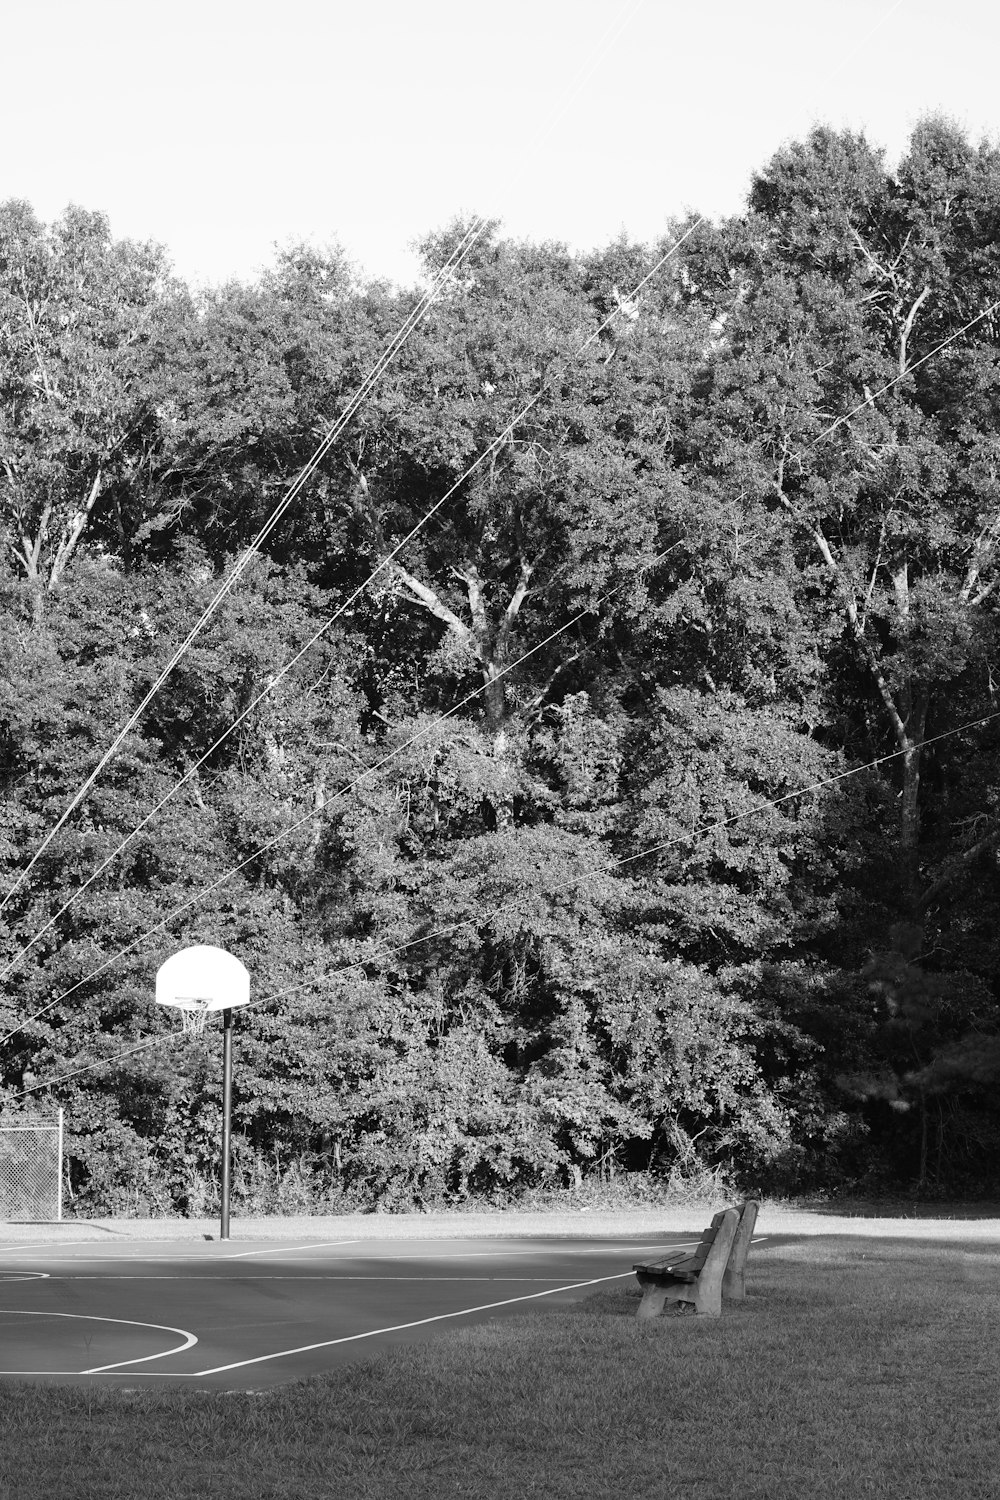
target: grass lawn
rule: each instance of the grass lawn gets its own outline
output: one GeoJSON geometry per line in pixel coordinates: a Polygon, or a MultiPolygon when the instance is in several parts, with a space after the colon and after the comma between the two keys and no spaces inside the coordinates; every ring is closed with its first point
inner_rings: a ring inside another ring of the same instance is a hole
{"type": "Polygon", "coordinates": [[[1000,1250],[833,1237],[750,1250],[747,1302],[726,1306],[721,1321],[674,1313],[639,1325],[635,1283],[616,1283],[587,1301],[440,1335],[307,1382],[251,1395],[45,1387],[0,1381],[0,1494],[7,1500],[328,1500],[436,1500],[448,1497],[566,1500],[850,1500],[859,1496],[890,1496],[905,1500],[996,1500],[1000,1493],[1000,1250]]]}

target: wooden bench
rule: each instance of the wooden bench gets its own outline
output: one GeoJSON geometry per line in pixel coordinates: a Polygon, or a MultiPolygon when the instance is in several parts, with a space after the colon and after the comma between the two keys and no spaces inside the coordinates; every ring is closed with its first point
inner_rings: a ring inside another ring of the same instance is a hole
{"type": "Polygon", "coordinates": [[[641,1320],[657,1316],[667,1302],[693,1302],[697,1314],[714,1317],[721,1316],[723,1297],[742,1301],[745,1297],[745,1265],[759,1206],[757,1200],[749,1199],[738,1208],[731,1208],[717,1213],[692,1253],[634,1265],[643,1294],[637,1315],[641,1320]]]}

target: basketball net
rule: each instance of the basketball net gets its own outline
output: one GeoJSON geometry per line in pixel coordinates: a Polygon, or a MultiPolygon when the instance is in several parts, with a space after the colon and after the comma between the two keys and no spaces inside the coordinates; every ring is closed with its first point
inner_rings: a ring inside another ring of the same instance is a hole
{"type": "Polygon", "coordinates": [[[204,1033],[209,1012],[209,1008],[206,1004],[193,1007],[181,1007],[180,1011],[183,1034],[200,1035],[204,1033]]]}

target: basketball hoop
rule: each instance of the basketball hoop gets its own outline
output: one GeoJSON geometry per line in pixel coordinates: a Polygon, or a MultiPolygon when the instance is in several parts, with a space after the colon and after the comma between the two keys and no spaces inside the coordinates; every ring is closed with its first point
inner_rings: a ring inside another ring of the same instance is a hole
{"type": "Polygon", "coordinates": [[[182,1035],[200,1035],[204,1032],[209,1011],[223,1011],[223,1084],[220,1240],[229,1240],[231,1172],[232,1059],[233,1010],[250,1002],[250,981],[248,972],[240,960],[214,945],[195,945],[174,954],[161,965],[156,974],[156,1003],[181,1010],[182,1035]]]}
{"type": "Polygon", "coordinates": [[[243,964],[228,952],[212,945],[197,945],[176,953],[162,964],[156,975],[156,1000],[159,1004],[180,1009],[183,1034],[200,1035],[204,1033],[209,1013],[214,1010],[229,1010],[249,1003],[249,976],[243,964]]]}
{"type": "Polygon", "coordinates": [[[190,1035],[202,1035],[206,1028],[207,1019],[209,1014],[209,1007],[201,1002],[188,1006],[179,1006],[182,1033],[190,1035]]]}

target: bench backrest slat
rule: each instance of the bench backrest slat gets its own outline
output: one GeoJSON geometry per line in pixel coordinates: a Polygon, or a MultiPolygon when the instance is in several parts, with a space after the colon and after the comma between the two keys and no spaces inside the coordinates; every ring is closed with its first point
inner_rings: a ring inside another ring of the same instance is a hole
{"type": "Polygon", "coordinates": [[[685,1268],[693,1272],[700,1272],[704,1265],[724,1219],[726,1210],[722,1210],[715,1215],[710,1226],[705,1229],[691,1259],[685,1268]]]}
{"type": "Polygon", "coordinates": [[[723,1285],[724,1295],[734,1300],[742,1300],[746,1297],[745,1286],[745,1267],[759,1209],[759,1201],[755,1199],[748,1199],[740,1206],[740,1221],[725,1274],[723,1285]]]}
{"type": "Polygon", "coordinates": [[[699,1275],[697,1285],[696,1305],[699,1311],[718,1316],[721,1312],[722,1286],[723,1279],[740,1220],[740,1214],[737,1209],[731,1208],[720,1213],[713,1222],[715,1232],[699,1275]]]}

